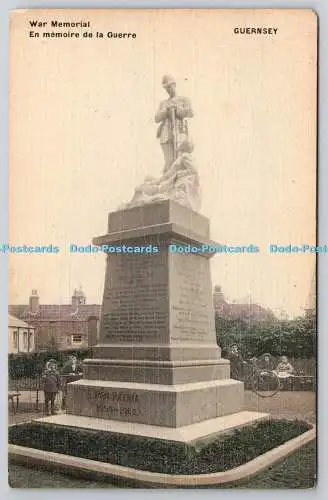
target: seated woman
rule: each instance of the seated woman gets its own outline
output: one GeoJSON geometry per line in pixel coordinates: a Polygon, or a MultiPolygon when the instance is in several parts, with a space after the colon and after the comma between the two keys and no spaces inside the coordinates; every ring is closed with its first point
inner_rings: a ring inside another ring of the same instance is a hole
{"type": "Polygon", "coordinates": [[[289,362],[287,357],[286,356],[282,356],[281,360],[278,364],[276,370],[277,375],[281,378],[287,378],[292,376],[295,372],[295,370],[293,366],[289,362]]]}

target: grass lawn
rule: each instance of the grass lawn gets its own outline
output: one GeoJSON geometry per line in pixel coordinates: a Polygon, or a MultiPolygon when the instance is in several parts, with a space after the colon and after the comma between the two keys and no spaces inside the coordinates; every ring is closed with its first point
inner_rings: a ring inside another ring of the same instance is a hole
{"type": "Polygon", "coordinates": [[[289,489],[293,488],[306,489],[315,487],[316,483],[316,442],[312,441],[281,461],[247,480],[242,480],[236,483],[232,483],[220,486],[220,488],[237,488],[260,489],[278,489],[282,488],[289,489]]]}
{"type": "Polygon", "coordinates": [[[115,488],[115,486],[106,481],[95,481],[84,479],[46,470],[26,467],[22,465],[10,464],[9,469],[8,483],[11,488],[92,488],[115,488]]]}

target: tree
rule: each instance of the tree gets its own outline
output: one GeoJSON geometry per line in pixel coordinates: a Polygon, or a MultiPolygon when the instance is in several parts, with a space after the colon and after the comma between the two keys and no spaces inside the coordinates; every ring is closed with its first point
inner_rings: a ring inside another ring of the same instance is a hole
{"type": "Polygon", "coordinates": [[[227,353],[227,348],[233,344],[237,344],[243,356],[246,357],[259,356],[267,351],[274,356],[280,356],[285,355],[298,358],[310,358],[315,356],[316,346],[316,319],[314,313],[312,316],[300,317],[293,319],[284,319],[248,325],[241,320],[228,320],[220,317],[216,317],[216,327],[218,344],[222,347],[223,356],[227,353]]]}

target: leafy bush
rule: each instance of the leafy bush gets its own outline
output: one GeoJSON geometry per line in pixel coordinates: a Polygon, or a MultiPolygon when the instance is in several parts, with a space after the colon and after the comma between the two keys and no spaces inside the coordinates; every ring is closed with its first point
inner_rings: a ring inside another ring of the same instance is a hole
{"type": "Polygon", "coordinates": [[[216,324],[217,340],[223,351],[223,355],[226,355],[228,346],[235,343],[239,346],[240,350],[245,357],[259,356],[266,352],[270,353],[274,356],[280,356],[284,355],[295,358],[310,358],[315,357],[316,351],[316,331],[315,318],[298,318],[291,320],[274,321],[249,325],[241,320],[229,320],[216,316],[216,324]]]}
{"type": "Polygon", "coordinates": [[[268,420],[230,432],[232,433],[221,435],[202,447],[155,439],[151,439],[138,436],[130,436],[93,430],[69,427],[36,422],[9,427],[9,443],[14,444],[114,464],[155,472],[170,474],[199,474],[223,471],[239,466],[305,432],[311,428],[309,424],[301,421],[275,420],[268,420]]]}
{"type": "Polygon", "coordinates": [[[92,349],[83,349],[75,350],[69,349],[71,350],[59,351],[46,351],[29,353],[9,354],[8,359],[9,379],[17,379],[25,377],[35,377],[43,372],[46,362],[50,359],[54,359],[58,362],[58,367],[61,368],[71,354],[76,355],[78,359],[92,358],[92,349]]]}

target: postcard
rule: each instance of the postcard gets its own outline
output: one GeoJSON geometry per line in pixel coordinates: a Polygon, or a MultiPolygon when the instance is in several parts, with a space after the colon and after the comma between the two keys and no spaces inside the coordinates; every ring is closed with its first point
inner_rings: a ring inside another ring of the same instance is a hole
{"type": "Polygon", "coordinates": [[[9,485],[14,488],[315,488],[316,478],[316,257],[328,252],[328,246],[316,243],[317,123],[317,15],[310,9],[126,9],[25,9],[10,12],[9,97],[9,240],[1,243],[1,252],[9,261],[8,359],[9,485]]]}

